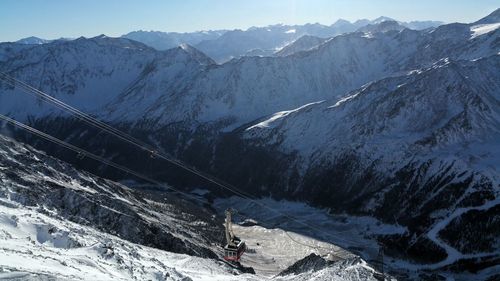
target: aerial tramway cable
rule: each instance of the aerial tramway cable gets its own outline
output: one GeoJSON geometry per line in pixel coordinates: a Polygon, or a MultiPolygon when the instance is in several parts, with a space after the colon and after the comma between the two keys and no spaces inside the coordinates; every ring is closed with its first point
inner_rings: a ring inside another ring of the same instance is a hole
{"type": "MultiPolygon", "coordinates": [[[[107,124],[102,122],[87,114],[75,108],[70,106],[59,100],[23,82],[4,73],[0,72],[0,78],[9,84],[14,87],[20,87],[24,92],[41,97],[44,102],[51,103],[76,116],[81,120],[92,126],[96,127],[109,133],[152,154],[188,171],[193,173],[241,197],[249,200],[260,206],[270,210],[287,218],[307,227],[330,236],[335,237],[339,240],[348,242],[350,241],[342,237],[338,237],[297,219],[289,215],[274,209],[262,203],[257,201],[249,195],[241,191],[237,190],[237,188],[212,176],[187,165],[178,160],[160,153],[156,150],[152,149],[149,145],[107,124]]],[[[365,245],[367,247],[377,248],[376,247],[365,245]]]]}
{"type": "Polygon", "coordinates": [[[51,103],[74,115],[79,119],[91,125],[107,132],[130,144],[134,145],[139,148],[148,152],[152,155],[163,159],[173,164],[199,176],[207,180],[240,196],[248,199],[252,195],[250,195],[238,190],[233,186],[223,181],[201,171],[167,155],[158,152],[158,150],[143,142],[103,122],[98,120],[91,116],[33,87],[25,83],[2,72],[0,72],[0,78],[12,86],[21,88],[26,93],[40,97],[44,102],[51,103]]]}
{"type": "Polygon", "coordinates": [[[61,146],[67,149],[75,152],[79,155],[90,158],[101,163],[114,168],[142,179],[165,188],[182,194],[185,196],[198,201],[204,204],[208,203],[207,202],[195,196],[172,187],[143,175],[128,168],[106,159],[76,146],[70,144],[64,141],[17,121],[8,117],[4,115],[0,114],[0,119],[10,124],[18,127],[45,140],[61,146]]]}
{"type": "MultiPolygon", "coordinates": [[[[325,231],[319,228],[297,219],[287,214],[266,205],[258,201],[250,195],[244,192],[239,190],[234,186],[186,164],[170,156],[161,153],[156,149],[145,143],[71,106],[5,73],[0,72],[0,80],[4,81],[13,87],[18,87],[25,93],[39,97],[44,101],[52,104],[70,113],[86,123],[109,133],[130,144],[134,145],[156,157],[163,159],[172,164],[188,171],[212,183],[233,193],[238,196],[251,201],[256,204],[297,223],[313,230],[331,237],[335,237],[337,240],[360,245],[364,247],[378,249],[378,247],[367,245],[341,237],[325,231]]],[[[2,115],[1,119],[34,133],[44,138],[49,137],[69,149],[81,152],[85,150],[71,145],[40,131],[2,115]]],[[[100,158],[105,161],[109,162],[111,166],[120,169],[125,169],[127,173],[132,174],[146,180],[147,177],[96,155],[92,155],[100,158]]],[[[148,179],[161,186],[165,185],[153,179],[148,179]]],[[[167,187],[178,192],[182,192],[173,188],[167,187]]],[[[95,157],[90,157],[98,161],[95,157]]],[[[90,154],[85,155],[90,156],[90,154]]]]}
{"type": "MultiPolygon", "coordinates": [[[[22,123],[4,115],[0,114],[0,120],[20,128],[45,140],[61,146],[69,150],[74,151],[77,155],[90,158],[101,163],[137,177],[138,178],[145,180],[149,182],[163,187],[181,194],[191,199],[201,202],[202,204],[206,204],[207,202],[192,195],[164,184],[132,170],[128,168],[113,162],[80,148],[66,142],[22,123]]],[[[334,252],[333,249],[329,249],[324,247],[312,246],[297,241],[290,236],[287,231],[283,230],[292,242],[318,250],[320,248],[334,252]]],[[[250,218],[241,214],[237,214],[243,217],[250,218]]]]}

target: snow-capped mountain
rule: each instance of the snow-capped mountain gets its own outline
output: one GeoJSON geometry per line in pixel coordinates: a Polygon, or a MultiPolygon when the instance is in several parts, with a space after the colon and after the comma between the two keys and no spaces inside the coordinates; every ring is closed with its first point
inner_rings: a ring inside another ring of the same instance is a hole
{"type": "Polygon", "coordinates": [[[23,38],[13,43],[15,43],[29,45],[38,45],[45,44],[57,41],[69,41],[74,39],[72,38],[68,38],[62,37],[58,39],[51,40],[39,38],[40,37],[31,36],[29,37],[23,38]]]}
{"type": "MultiPolygon", "coordinates": [[[[435,267],[449,266],[456,262],[481,258],[471,265],[492,262],[498,258],[498,215],[500,188],[500,175],[497,169],[500,132],[500,75],[500,57],[497,53],[479,59],[456,61],[446,58],[429,67],[370,83],[339,100],[329,100],[278,113],[249,126],[243,134],[254,146],[268,148],[284,160],[269,165],[283,167],[281,172],[274,167],[273,173],[283,174],[286,178],[274,178],[279,188],[273,189],[267,184],[261,188],[271,193],[280,192],[284,187],[301,199],[310,196],[310,200],[340,210],[352,208],[355,212],[375,214],[389,221],[406,224],[411,231],[406,235],[385,238],[392,251],[404,251],[418,262],[435,263],[435,267]],[[459,229],[467,229],[465,234],[459,229]],[[483,239],[475,240],[479,235],[483,239]]],[[[494,51],[498,53],[498,31],[492,31],[494,51]]],[[[474,25],[467,28],[469,34],[474,25]]]]}
{"type": "Polygon", "coordinates": [[[226,32],[225,30],[207,31],[203,31],[187,33],[166,32],[154,31],[144,31],[140,30],[138,31],[134,31],[124,35],[122,37],[140,42],[145,44],[158,50],[165,50],[176,47],[182,44],[196,45],[202,41],[207,40],[211,40],[215,39],[219,37],[226,32]]]}
{"type": "MultiPolygon", "coordinates": [[[[340,26],[351,32],[355,31],[367,33],[372,33],[392,31],[402,31],[405,27],[404,23],[402,23],[389,19],[390,18],[381,17],[361,27],[356,29],[356,25],[348,22],[340,20],[333,25],[340,26]]],[[[317,47],[332,38],[324,38],[313,36],[308,35],[304,35],[275,53],[276,56],[287,56],[298,52],[310,50],[317,47]]]]}
{"type": "Polygon", "coordinates": [[[360,28],[357,31],[361,32],[370,33],[384,32],[396,30],[394,31],[400,31],[404,29],[406,27],[396,21],[394,21],[386,20],[379,23],[374,24],[370,24],[360,28]]]}
{"type": "Polygon", "coordinates": [[[408,22],[401,22],[399,23],[410,29],[418,30],[422,30],[432,28],[445,24],[444,22],[438,21],[412,21],[408,22]]]}
{"type": "MultiPolygon", "coordinates": [[[[0,64],[0,69],[43,90],[85,111],[94,113],[109,121],[134,123],[138,120],[154,120],[154,125],[161,126],[178,122],[196,123],[223,122],[226,128],[234,128],[278,111],[296,108],[305,104],[339,97],[369,82],[428,66],[445,57],[454,60],[472,60],[498,53],[498,29],[492,29],[488,32],[476,33],[476,25],[449,24],[431,30],[417,31],[407,29],[371,34],[359,32],[340,35],[311,50],[284,57],[247,57],[218,66],[209,58],[194,48],[185,45],[161,52],[132,40],[101,36],[89,39],[81,38],[73,41],[45,44],[22,50],[0,64]]],[[[16,117],[45,116],[54,113],[54,108],[22,95],[11,87],[2,85],[5,94],[0,97],[2,110],[16,117]]]]}
{"type": "MultiPolygon", "coordinates": [[[[191,47],[185,45],[165,51],[159,52],[138,42],[122,38],[110,38],[103,35],[89,39],[81,38],[73,41],[44,44],[35,49],[26,49],[16,53],[16,57],[5,62],[0,68],[4,70],[15,70],[23,80],[28,81],[54,96],[87,111],[93,111],[103,107],[112,100],[117,99],[121,93],[123,99],[138,80],[159,68],[170,79],[175,76],[177,81],[172,81],[172,87],[178,87],[183,75],[190,79],[207,66],[215,62],[191,47]]],[[[0,107],[14,116],[46,116],[54,112],[58,112],[56,108],[41,104],[27,96],[23,97],[20,93],[15,91],[10,95],[5,95],[0,98],[2,102],[0,107]]],[[[6,85],[1,86],[5,89],[10,87],[6,85]]]]}
{"type": "MultiPolygon", "coordinates": [[[[350,156],[364,158],[355,166],[360,172],[348,177],[351,182],[357,176],[363,176],[365,169],[377,173],[392,173],[415,161],[423,161],[445,152],[449,158],[445,160],[452,166],[463,165],[462,169],[476,170],[492,176],[488,181],[498,185],[498,175],[494,168],[494,162],[500,157],[494,148],[498,137],[500,120],[498,112],[500,81],[497,72],[500,62],[499,54],[471,62],[455,62],[447,60],[420,71],[401,76],[382,79],[353,92],[342,100],[325,101],[301,107],[295,110],[277,113],[268,119],[252,125],[246,129],[244,135],[260,146],[264,141],[268,147],[280,147],[284,152],[298,156],[296,169],[301,173],[309,173],[303,168],[315,170],[314,165],[333,165],[351,152],[355,154],[350,156]],[[478,154],[482,155],[480,161],[464,161],[478,154]],[[406,161],[400,161],[406,157],[410,158],[406,161]]],[[[354,193],[341,200],[348,205],[347,198],[357,199],[362,198],[364,192],[372,193],[367,184],[359,190],[352,190],[350,186],[344,186],[348,191],[354,193]]],[[[337,187],[335,194],[340,196],[341,192],[337,187]]],[[[400,212],[405,213],[404,206],[400,206],[400,212]]],[[[375,207],[370,204],[364,204],[370,208],[375,207]]],[[[414,205],[415,200],[409,199],[414,205]]]]}
{"type": "MultiPolygon", "coordinates": [[[[329,26],[316,23],[315,24],[295,25],[273,25],[262,27],[252,27],[246,30],[232,30],[224,32],[221,36],[213,39],[208,39],[198,43],[190,42],[184,42],[194,46],[215,60],[220,63],[228,61],[234,58],[245,56],[269,56],[301,37],[306,35],[324,38],[328,38],[345,33],[352,32],[361,27],[370,24],[377,24],[387,20],[393,20],[386,17],[380,17],[372,21],[368,20],[360,20],[353,23],[341,19],[329,26]]],[[[421,22],[415,21],[412,25],[405,23],[400,23],[409,28],[421,29],[419,23],[426,28],[431,27],[435,27],[441,24],[440,22],[421,22]]],[[[136,38],[129,37],[132,39],[137,40],[136,38]]],[[[147,42],[138,40],[147,44],[147,42]]]]}
{"type": "MultiPolygon", "coordinates": [[[[192,47],[184,46],[160,52],[134,41],[122,38],[112,38],[101,36],[89,39],[82,38],[72,41],[51,43],[20,51],[12,58],[0,64],[0,69],[47,92],[85,111],[101,116],[105,120],[124,123],[148,122],[150,128],[177,123],[188,128],[214,121],[227,130],[234,128],[276,112],[296,108],[306,104],[339,97],[370,82],[431,65],[438,60],[447,57],[453,60],[471,60],[492,55],[498,53],[498,29],[474,35],[475,25],[449,24],[431,30],[417,31],[407,29],[371,34],[359,32],[337,36],[312,50],[285,57],[247,57],[216,66],[212,60],[192,47]]],[[[2,111],[24,120],[29,116],[56,116],[60,114],[55,108],[35,100],[4,84],[2,88],[5,94],[0,97],[2,111]]]]}
{"type": "MultiPolygon", "coordinates": [[[[118,116],[123,120],[135,120],[141,118],[153,118],[163,124],[182,121],[211,122],[231,119],[230,124],[235,127],[278,111],[297,107],[309,103],[333,97],[338,97],[371,81],[377,80],[398,73],[432,65],[435,61],[445,57],[452,59],[475,59],[497,53],[497,42],[498,30],[471,39],[471,30],[469,25],[445,25],[430,31],[403,30],[372,34],[368,36],[364,33],[353,33],[337,36],[313,50],[286,57],[269,58],[265,57],[247,57],[220,65],[208,67],[196,79],[192,79],[185,88],[178,87],[167,96],[158,91],[156,101],[152,91],[148,91],[152,98],[147,101],[141,98],[145,93],[129,95],[128,104],[148,104],[148,109],[142,112],[128,111],[129,105],[122,105],[118,102],[112,102],[109,107],[122,112],[118,116]],[[187,105],[167,112],[162,110],[167,104],[179,103],[187,105]],[[174,94],[180,90],[183,94],[174,94]]],[[[140,83],[145,85],[170,84],[166,75],[145,77],[140,83]]]]}
{"type": "MultiPolygon", "coordinates": [[[[405,226],[409,231],[395,235],[379,235],[375,238],[388,247],[388,254],[396,260],[391,266],[433,270],[485,269],[498,258],[498,159],[499,111],[499,26],[494,14],[472,24],[455,23],[424,30],[399,29],[348,33],[336,36],[308,49],[277,57],[243,57],[219,65],[196,48],[186,45],[160,52],[143,44],[123,38],[100,37],[39,45],[11,53],[0,63],[0,69],[120,128],[201,169],[215,174],[257,196],[270,195],[280,198],[303,199],[333,211],[374,216],[388,223],[405,226]]],[[[82,125],[49,106],[2,83],[0,99],[1,111],[103,155],[145,170],[148,162],[112,138],[82,125]]],[[[302,29],[274,25],[277,37],[264,28],[226,33],[216,40],[238,41],[249,50],[255,50],[256,46],[234,38],[249,38],[269,32],[269,45],[301,35],[302,29]]],[[[162,167],[156,174],[173,183],[193,184],[168,167],[162,167]]],[[[109,171],[80,163],[79,165],[100,174],[109,171]]],[[[38,144],[51,153],[59,150],[38,144]]],[[[381,19],[378,27],[391,23],[381,19]]],[[[319,25],[311,29],[327,30],[319,25]]]]}
{"type": "Polygon", "coordinates": [[[290,44],[286,46],[282,49],[275,53],[276,56],[286,56],[299,52],[303,51],[307,51],[319,46],[325,42],[330,39],[317,37],[316,36],[304,35],[290,44]]]}
{"type": "Polygon", "coordinates": [[[422,30],[430,28],[434,28],[444,24],[444,22],[438,21],[409,21],[411,22],[398,21],[394,19],[389,17],[381,16],[371,21],[367,20],[359,20],[353,23],[354,25],[358,25],[358,28],[371,24],[372,25],[376,25],[382,23],[386,21],[391,21],[389,22],[395,21],[399,23],[401,25],[407,28],[415,30],[422,30]]]}
{"type": "Polygon", "coordinates": [[[271,54],[275,52],[303,35],[310,35],[322,37],[331,37],[340,34],[333,28],[319,24],[293,25],[283,25],[280,24],[263,27],[252,27],[246,30],[238,30],[228,31],[218,38],[213,40],[208,40],[201,42],[194,46],[218,62],[225,62],[238,57],[244,56],[251,51],[259,50],[265,54],[271,54]]]}
{"type": "MultiPolygon", "coordinates": [[[[201,42],[195,46],[218,62],[225,62],[231,59],[251,55],[257,55],[268,56],[278,51],[299,38],[306,35],[323,38],[329,38],[341,34],[352,32],[366,25],[373,24],[378,24],[392,19],[385,17],[380,17],[372,21],[368,20],[362,20],[351,23],[345,20],[339,20],[330,26],[318,24],[292,25],[274,25],[263,27],[253,27],[246,30],[240,30],[228,31],[218,38],[201,42]],[[260,49],[260,53],[255,51],[260,49]]],[[[442,23],[436,22],[421,24],[427,27],[440,25],[442,23]]],[[[414,22],[413,27],[417,27],[419,22],[414,22]]],[[[410,26],[405,23],[400,23],[404,26],[410,26]]]]}
{"type": "MultiPolygon", "coordinates": [[[[264,27],[252,27],[246,30],[213,30],[181,33],[175,32],[147,31],[140,30],[130,32],[120,37],[137,41],[154,48],[158,50],[166,50],[184,44],[195,46],[202,51],[217,61],[222,63],[234,58],[245,56],[270,56],[285,46],[303,36],[306,35],[324,38],[329,38],[337,35],[354,31],[362,27],[370,24],[374,25],[387,21],[395,21],[387,17],[380,17],[373,20],[359,20],[352,23],[346,20],[340,19],[330,26],[318,24],[292,25],[272,25],[264,27]]],[[[443,22],[431,21],[415,21],[410,23],[402,22],[398,22],[402,25],[408,28],[418,30],[439,26],[443,22]]],[[[62,38],[54,40],[49,40],[33,36],[21,39],[15,42],[19,44],[36,45],[50,43],[56,41],[65,41],[74,39],[62,38]]]]}
{"type": "Polygon", "coordinates": [[[36,45],[49,43],[52,41],[50,40],[44,39],[32,36],[31,37],[27,37],[16,41],[16,43],[23,44],[32,45],[36,45]]]}

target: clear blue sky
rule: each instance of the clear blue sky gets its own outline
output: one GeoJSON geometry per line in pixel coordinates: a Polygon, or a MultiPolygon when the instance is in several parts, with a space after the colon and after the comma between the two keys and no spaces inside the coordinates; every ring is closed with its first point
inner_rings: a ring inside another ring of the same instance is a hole
{"type": "Polygon", "coordinates": [[[212,29],[245,29],[251,26],[262,26],[278,23],[292,24],[315,23],[330,24],[340,18],[351,20],[366,18],[372,19],[382,15],[405,21],[416,20],[439,20],[447,22],[472,22],[500,7],[500,0],[141,0],[0,0],[0,41],[12,41],[32,35],[48,39],[63,37],[95,36],[103,33],[110,36],[118,36],[134,30],[178,31],[182,32],[212,29]]]}

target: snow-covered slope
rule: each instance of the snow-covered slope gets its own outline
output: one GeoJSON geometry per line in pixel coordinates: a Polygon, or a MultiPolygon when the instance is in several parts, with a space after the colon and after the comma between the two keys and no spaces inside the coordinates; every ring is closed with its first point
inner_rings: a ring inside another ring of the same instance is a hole
{"type": "MultiPolygon", "coordinates": [[[[278,113],[268,119],[248,127],[244,134],[254,145],[278,149],[294,158],[286,163],[291,171],[281,173],[290,176],[299,173],[301,180],[290,191],[298,196],[340,210],[351,209],[355,212],[377,215],[389,221],[401,222],[419,235],[395,238],[408,241],[399,245],[418,260],[433,264],[437,267],[449,265],[459,260],[480,257],[494,260],[500,253],[497,234],[500,218],[494,214],[500,205],[500,175],[498,170],[500,127],[500,80],[498,74],[500,67],[500,54],[472,61],[441,61],[430,67],[401,76],[384,79],[365,86],[339,101],[325,101],[297,109],[286,114],[278,113]],[[452,229],[467,228],[467,234],[456,236],[452,229]],[[425,252],[435,252],[434,256],[427,258],[425,252]],[[481,235],[481,240],[471,239],[476,235],[481,235]]],[[[279,181],[291,182],[290,178],[279,181]]]]}
{"type": "MultiPolygon", "coordinates": [[[[222,119],[230,120],[236,126],[275,112],[292,108],[308,103],[341,95],[371,81],[385,77],[394,73],[427,65],[445,56],[465,58],[478,57],[493,53],[494,49],[487,45],[494,45],[495,32],[491,32],[470,40],[470,29],[465,25],[456,32],[453,25],[439,27],[431,32],[406,30],[386,32],[372,37],[360,32],[338,36],[317,48],[297,55],[280,58],[247,57],[217,66],[207,57],[193,48],[180,47],[160,52],[131,40],[101,36],[95,38],[45,44],[8,56],[17,56],[1,63],[0,69],[86,111],[101,113],[108,121],[123,118],[127,120],[154,119],[165,124],[181,121],[216,121],[222,119]],[[162,109],[173,102],[183,104],[167,111],[162,109]],[[137,110],[130,110],[132,103],[137,110]]],[[[35,104],[13,93],[1,97],[4,110],[19,117],[28,114],[39,116],[54,112],[35,104]]],[[[323,30],[319,26],[307,26],[303,28],[323,30]]],[[[277,30],[288,31],[286,26],[276,26],[277,30]]],[[[7,92],[12,92],[4,84],[3,89],[7,92]]]]}
{"type": "Polygon", "coordinates": [[[302,51],[307,51],[319,46],[320,45],[328,40],[327,38],[322,38],[308,35],[304,35],[282,49],[275,53],[276,56],[286,56],[302,51]]]}
{"type": "MultiPolygon", "coordinates": [[[[188,280],[214,280],[242,280],[231,274],[232,270],[224,267],[221,263],[214,260],[173,253],[132,243],[117,236],[104,233],[94,228],[59,218],[55,214],[39,212],[36,208],[31,208],[2,199],[0,206],[0,241],[2,242],[0,252],[0,280],[188,280]]],[[[247,280],[257,280],[251,277],[247,280]]]]}
{"type": "MultiPolygon", "coordinates": [[[[395,21],[386,17],[380,17],[374,20],[359,20],[353,23],[340,19],[330,26],[320,24],[290,25],[273,25],[262,27],[253,27],[246,30],[235,30],[226,32],[221,36],[215,39],[203,41],[195,46],[220,63],[228,61],[231,59],[251,55],[258,55],[269,56],[285,47],[299,38],[306,35],[323,38],[330,38],[334,36],[354,31],[364,26],[371,24],[379,24],[385,21],[395,21]]],[[[438,26],[443,23],[437,22],[420,22],[416,21],[411,23],[400,22],[403,26],[420,30],[421,29],[438,26]]]]}
{"type": "Polygon", "coordinates": [[[216,261],[171,253],[175,252],[214,258],[218,256],[217,244],[222,236],[221,223],[212,214],[173,194],[150,196],[136,192],[124,186],[75,169],[69,165],[6,137],[0,135],[0,238],[1,242],[0,257],[0,279],[28,280],[51,277],[60,280],[125,280],[149,278],[160,281],[169,276],[177,281],[188,275],[194,278],[206,278],[220,274],[229,276],[231,271],[216,261]]]}
{"type": "Polygon", "coordinates": [[[476,22],[472,24],[471,29],[472,34],[472,38],[482,35],[486,33],[493,32],[499,28],[500,28],[500,8],[499,8],[487,16],[476,22]]]}
{"type": "MultiPolygon", "coordinates": [[[[0,136],[0,183],[0,196],[8,208],[9,203],[49,215],[56,216],[56,219],[65,220],[84,225],[115,235],[132,242],[169,251],[213,258],[217,257],[215,243],[219,242],[222,236],[220,224],[209,213],[187,201],[177,199],[174,194],[166,194],[149,198],[124,186],[77,170],[65,163],[50,157],[5,137],[0,136]]],[[[62,237],[63,241],[50,241],[50,243],[62,242],[62,249],[79,243],[74,240],[78,236],[74,233],[69,237],[62,237]]],[[[43,242],[51,239],[49,223],[45,228],[41,228],[40,236],[49,235],[43,242]],[[43,234],[44,229],[50,232],[43,234]]]]}
{"type": "MultiPolygon", "coordinates": [[[[498,106],[500,82],[497,72],[500,62],[500,55],[494,55],[474,61],[455,62],[448,59],[438,62],[433,66],[398,77],[387,78],[370,84],[350,94],[341,100],[326,101],[302,107],[287,114],[278,113],[266,120],[251,126],[247,131],[248,134],[280,141],[284,147],[292,146],[303,154],[305,159],[309,159],[314,153],[314,149],[329,151],[333,150],[318,147],[316,142],[323,142],[334,147],[344,143],[354,145],[371,141],[374,135],[381,135],[390,140],[397,141],[402,138],[406,142],[414,142],[431,136],[433,131],[444,125],[441,129],[457,130],[460,126],[449,124],[447,120],[462,123],[465,116],[472,119],[467,121],[467,128],[471,127],[480,131],[473,133],[475,137],[487,137],[498,131],[500,122],[498,114],[500,110],[498,106]],[[288,135],[288,129],[290,134],[307,136],[299,142],[294,140],[287,142],[288,136],[267,136],[275,132],[288,135]],[[315,126],[304,126],[303,122],[316,119],[315,126]],[[464,113],[464,110],[478,110],[473,112],[464,113]],[[411,134],[415,135],[415,139],[409,139],[411,134]],[[461,113],[464,117],[455,119],[461,113]],[[299,132],[305,129],[315,131],[299,132]],[[486,112],[491,116],[483,116],[486,112]]],[[[439,137],[425,141],[436,146],[449,140],[455,141],[466,136],[461,135],[452,137],[450,131],[442,131],[439,137]]],[[[393,153],[396,147],[391,147],[393,153]]],[[[384,138],[376,141],[383,142],[384,138]]]]}
{"type": "MultiPolygon", "coordinates": [[[[350,23],[349,21],[339,20],[330,27],[337,29],[339,34],[357,31],[364,32],[384,32],[392,30],[396,30],[399,31],[406,27],[410,29],[419,30],[436,27],[443,24],[442,22],[424,21],[416,21],[407,23],[405,22],[399,22],[386,17],[381,17],[371,21],[358,21],[354,23],[350,23]]],[[[319,37],[310,35],[304,35],[276,52],[275,55],[280,56],[286,56],[301,51],[309,50],[320,45],[330,38],[319,37]]]]}
{"type": "MultiPolygon", "coordinates": [[[[499,53],[498,29],[472,36],[473,25],[461,24],[449,24],[431,30],[417,31],[406,29],[399,31],[394,30],[370,34],[359,32],[337,36],[315,48],[284,57],[246,57],[216,66],[212,60],[194,48],[186,45],[165,51],[157,51],[140,43],[122,38],[110,38],[103,36],[89,39],[81,38],[73,41],[44,44],[10,54],[8,59],[0,64],[0,69],[84,111],[95,114],[107,121],[132,124],[142,121],[155,128],[177,123],[190,129],[206,123],[218,123],[218,130],[229,130],[277,112],[289,110],[314,102],[338,98],[370,82],[429,66],[437,61],[448,57],[452,60],[472,60],[499,53]]],[[[2,84],[1,106],[2,112],[25,120],[29,116],[40,117],[61,115],[57,110],[2,84]]],[[[287,31],[288,26],[276,26],[276,30],[287,31]]],[[[324,29],[315,25],[310,28],[324,29]]],[[[254,31],[260,34],[261,28],[254,31]]]]}
{"type": "MultiPolygon", "coordinates": [[[[191,81],[194,76],[208,65],[213,64],[212,60],[191,47],[185,45],[162,52],[157,51],[140,43],[122,38],[111,38],[104,36],[89,39],[81,38],[73,41],[52,43],[21,50],[14,54],[0,65],[0,69],[21,80],[28,81],[33,86],[85,111],[90,112],[100,109],[119,96],[123,98],[130,92],[136,81],[159,68],[169,81],[160,91],[164,91],[170,88],[174,88],[181,84],[183,77],[191,81]]],[[[61,113],[54,108],[21,93],[6,84],[0,86],[4,95],[0,96],[2,112],[21,118],[28,116],[46,116],[51,114],[60,115],[61,113]]]]}
{"type": "MultiPolygon", "coordinates": [[[[312,50],[285,57],[246,57],[217,66],[209,67],[185,88],[181,88],[182,95],[172,95],[168,97],[159,93],[157,100],[139,100],[143,93],[133,95],[131,103],[136,104],[150,103],[148,112],[141,112],[141,116],[134,115],[138,112],[125,112],[131,106],[113,102],[109,106],[124,111],[118,116],[128,119],[150,118],[164,124],[182,121],[210,122],[230,119],[234,127],[259,118],[267,114],[297,107],[308,103],[340,96],[369,82],[402,72],[430,65],[441,58],[449,57],[453,59],[473,59],[497,53],[498,45],[497,37],[499,33],[491,32],[471,39],[469,25],[445,25],[431,31],[413,31],[408,29],[373,34],[368,36],[364,33],[354,33],[338,36],[312,50]],[[172,103],[184,105],[170,111],[162,110],[172,103]]],[[[157,77],[146,77],[141,83],[152,85],[168,83],[168,77],[164,75],[157,77]]]]}
{"type": "MultiPolygon", "coordinates": [[[[77,170],[69,165],[4,136],[0,136],[0,279],[5,280],[268,280],[273,276],[242,274],[215,258],[221,253],[219,247],[222,223],[214,214],[170,193],[150,195],[132,190],[123,185],[77,170]]],[[[356,280],[361,275],[364,280],[374,280],[374,269],[358,258],[350,258],[343,261],[331,262],[312,272],[295,270],[295,274],[286,274],[274,280],[306,280],[310,274],[314,274],[316,280],[356,280]]],[[[285,265],[293,265],[295,256],[300,259],[315,250],[289,240],[298,255],[291,255],[285,265]]],[[[264,230],[266,239],[281,240],[280,230],[264,230]]],[[[282,254],[285,249],[263,249],[266,253],[271,250],[282,254]]],[[[311,243],[312,239],[304,237],[302,243],[311,243]]],[[[266,261],[257,261],[262,267],[266,266],[266,261]]],[[[267,264],[269,269],[274,269],[274,265],[267,264]]],[[[333,245],[322,243],[329,247],[333,245]]]]}
{"type": "Polygon", "coordinates": [[[30,48],[32,47],[31,45],[14,43],[8,42],[4,42],[6,43],[0,43],[0,62],[6,61],[12,58],[13,57],[18,55],[21,50],[30,48]]]}

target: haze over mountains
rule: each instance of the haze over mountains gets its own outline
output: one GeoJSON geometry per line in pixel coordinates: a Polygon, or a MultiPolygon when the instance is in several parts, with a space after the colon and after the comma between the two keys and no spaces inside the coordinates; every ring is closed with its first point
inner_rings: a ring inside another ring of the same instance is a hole
{"type": "MultiPolygon", "coordinates": [[[[371,24],[376,24],[386,21],[395,21],[386,17],[380,17],[374,20],[359,20],[352,23],[345,20],[339,20],[329,26],[320,24],[290,25],[284,25],[280,24],[263,27],[252,27],[246,30],[215,31],[191,33],[183,34],[183,39],[179,38],[179,34],[173,33],[166,33],[137,31],[124,35],[123,37],[139,41],[160,50],[174,47],[180,43],[186,43],[194,46],[218,62],[224,62],[231,59],[247,55],[271,55],[292,42],[305,35],[315,36],[322,38],[329,38],[343,33],[352,32],[364,26],[371,24]]],[[[431,21],[415,22],[407,23],[401,21],[400,25],[413,29],[419,30],[440,25],[442,22],[431,21]]]]}
{"type": "MultiPolygon", "coordinates": [[[[261,27],[252,27],[246,30],[215,30],[183,33],[154,31],[134,31],[124,35],[122,37],[141,42],[158,50],[164,50],[176,47],[183,44],[192,45],[215,60],[220,63],[225,62],[231,59],[247,55],[271,55],[287,45],[305,35],[313,36],[323,38],[329,38],[344,33],[352,32],[369,25],[377,25],[385,21],[392,22],[396,22],[402,27],[417,30],[422,30],[427,28],[436,27],[444,23],[437,21],[424,21],[398,22],[391,18],[382,16],[373,20],[362,19],[351,23],[346,20],[340,19],[331,25],[314,24],[296,25],[284,25],[280,24],[261,27]]],[[[50,42],[52,41],[35,37],[29,37],[17,41],[17,43],[26,44],[41,44],[50,42]]]]}
{"type": "MultiPolygon", "coordinates": [[[[436,272],[444,277],[477,275],[478,279],[495,278],[500,258],[500,142],[500,9],[474,23],[400,22],[385,18],[349,22],[340,20],[330,26],[314,24],[292,26],[278,25],[242,30],[189,33],[132,32],[119,38],[101,36],[64,41],[25,43],[0,43],[0,70],[147,142],[174,157],[221,178],[254,196],[303,201],[320,208],[328,208],[332,213],[355,217],[368,217],[387,227],[383,230],[363,229],[358,234],[385,247],[389,268],[415,278],[415,272],[436,272]]],[[[91,128],[57,108],[24,94],[17,88],[1,83],[0,88],[0,112],[109,159],[151,175],[183,190],[194,190],[206,184],[165,164],[151,165],[152,160],[110,136],[91,128]]],[[[127,176],[89,161],[83,161],[71,153],[15,130],[8,130],[11,135],[90,172],[116,180],[130,180],[127,176]]],[[[366,259],[373,257],[367,248],[346,243],[339,239],[331,242],[357,252],[366,259]]],[[[187,248],[210,252],[212,248],[201,250],[195,242],[201,240],[195,235],[184,240],[196,246],[187,248]]],[[[210,198],[229,195],[214,189],[210,198]]],[[[105,189],[118,189],[113,183],[105,183],[105,189]]]]}

